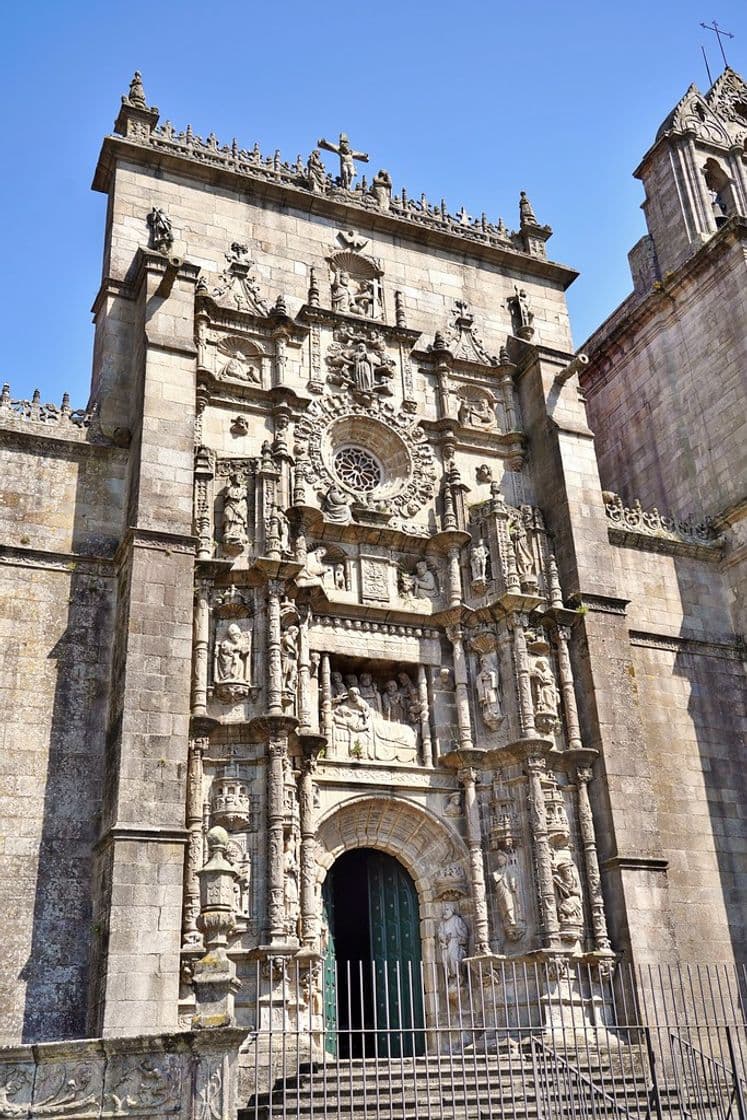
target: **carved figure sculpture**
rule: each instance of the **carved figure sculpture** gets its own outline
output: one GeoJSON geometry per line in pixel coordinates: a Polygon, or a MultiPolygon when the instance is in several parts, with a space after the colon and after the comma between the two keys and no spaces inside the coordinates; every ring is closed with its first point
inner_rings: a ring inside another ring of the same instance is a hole
{"type": "Polygon", "coordinates": [[[224,638],[220,642],[216,643],[214,667],[214,679],[216,683],[226,683],[230,682],[247,684],[251,683],[250,661],[251,657],[251,631],[242,631],[238,623],[231,623],[224,638]]]}
{"type": "Polygon", "coordinates": [[[330,676],[331,690],[332,698],[344,697],[347,693],[347,689],[344,683],[342,675],[339,671],[333,671],[330,676]]]}
{"type": "Polygon", "coordinates": [[[291,698],[295,698],[298,675],[298,644],[299,628],[294,624],[289,626],[282,632],[281,639],[282,681],[283,692],[291,698]]]}
{"type": "Polygon", "coordinates": [[[387,170],[383,169],[377,172],[372,181],[371,192],[381,209],[389,209],[392,192],[392,180],[391,176],[387,170]]]}
{"type": "Polygon", "coordinates": [[[362,341],[356,345],[354,354],[352,368],[354,383],[357,389],[362,392],[372,392],[374,388],[374,366],[368,355],[367,347],[362,341]]]}
{"type": "Polygon", "coordinates": [[[313,149],[308,158],[306,168],[306,173],[309,186],[312,191],[323,193],[326,187],[326,172],[318,150],[319,149],[313,149]]]}
{"type": "Polygon", "coordinates": [[[381,695],[370,673],[362,673],[360,676],[359,687],[362,698],[376,711],[381,713],[382,709],[381,695]]]}
{"type": "Polygon", "coordinates": [[[349,505],[349,500],[342,490],[335,486],[331,486],[327,492],[324,499],[324,512],[327,520],[339,524],[348,524],[352,521],[352,516],[349,505]]]}
{"type": "Polygon", "coordinates": [[[336,590],[342,591],[346,591],[345,569],[344,564],[340,563],[334,564],[334,586],[336,590]]]}
{"type": "Polygon", "coordinates": [[[416,729],[419,725],[421,706],[418,690],[407,673],[403,671],[398,674],[398,678],[400,685],[400,694],[402,701],[402,708],[404,715],[404,721],[416,729]]]}
{"type": "Polygon", "coordinates": [[[351,307],[357,313],[364,316],[371,316],[375,302],[375,294],[373,282],[370,280],[363,280],[358,282],[358,289],[351,301],[351,307]]]}
{"type": "Polygon", "coordinates": [[[172,223],[163,209],[154,206],[148,215],[146,220],[150,231],[151,248],[161,252],[167,252],[171,247],[174,241],[172,223]]]}
{"type": "Polygon", "coordinates": [[[332,715],[336,740],[342,739],[349,757],[370,758],[370,736],[372,713],[371,707],[362,697],[358,688],[354,687],[345,691],[345,695],[339,698],[335,704],[332,715]]]}
{"type": "Polygon", "coordinates": [[[519,321],[521,327],[531,327],[534,319],[534,315],[530,307],[528,295],[524,288],[516,288],[515,305],[517,309],[519,321]]]}
{"type": "Polygon", "coordinates": [[[499,680],[497,669],[490,655],[484,653],[480,658],[480,671],[477,676],[476,681],[477,694],[483,719],[486,725],[493,730],[499,726],[502,720],[502,713],[500,703],[499,680]]]}
{"type": "Polygon", "coordinates": [[[422,560],[416,563],[416,568],[413,583],[413,588],[415,596],[419,598],[432,598],[438,595],[438,587],[435,575],[429,568],[426,561],[422,560]]]}
{"type": "Polygon", "coordinates": [[[413,574],[407,571],[400,571],[398,575],[398,582],[400,597],[406,602],[412,602],[415,597],[415,580],[413,574]]]}
{"type": "Polygon", "coordinates": [[[261,384],[261,376],[259,370],[253,365],[247,365],[247,357],[241,350],[237,349],[231,353],[228,361],[219,372],[220,377],[244,381],[254,384],[261,384]]]}
{"type": "Polygon", "coordinates": [[[385,690],[382,696],[382,711],[385,719],[394,722],[405,723],[405,708],[398,683],[394,680],[389,680],[385,686],[385,690]]]}
{"type": "Polygon", "coordinates": [[[296,845],[295,838],[291,837],[285,852],[285,905],[288,935],[296,937],[298,933],[299,905],[298,861],[296,854],[296,845]]]}
{"type": "Polygon", "coordinates": [[[323,586],[328,569],[324,561],[326,550],[325,546],[318,546],[310,551],[307,555],[304,567],[296,578],[297,587],[304,587],[323,586]]]}
{"type": "Polygon", "coordinates": [[[554,676],[547,659],[539,656],[535,661],[530,673],[533,699],[536,713],[549,716],[556,717],[558,712],[558,692],[554,676]]]}
{"type": "Polygon", "coordinates": [[[496,427],[496,418],[494,410],[489,400],[481,395],[472,397],[463,397],[459,406],[458,417],[460,425],[488,430],[496,427]]]}
{"type": "Polygon", "coordinates": [[[231,550],[240,550],[247,541],[248,510],[245,485],[241,476],[237,473],[232,473],[229,478],[229,483],[223,492],[223,525],[222,542],[225,547],[231,550]]]}
{"type": "Polygon", "coordinates": [[[519,909],[518,890],[518,882],[516,876],[512,874],[508,862],[508,858],[504,852],[498,852],[496,859],[498,866],[492,874],[495,898],[499,916],[507,939],[513,941],[518,941],[523,935],[525,929],[519,909]]]}
{"type": "Polygon", "coordinates": [[[515,555],[517,574],[522,585],[536,584],[534,559],[529,545],[527,533],[522,518],[518,516],[511,521],[510,533],[515,555]]]}
{"type": "Polygon", "coordinates": [[[583,926],[583,908],[580,878],[576,867],[568,852],[564,851],[556,854],[553,867],[553,879],[557,898],[558,916],[562,925],[583,926]]]}
{"type": "Polygon", "coordinates": [[[290,550],[290,527],[288,519],[284,512],[277,505],[273,507],[272,519],[275,523],[275,527],[281,553],[287,554],[290,550]]]}
{"type": "Polygon", "coordinates": [[[471,577],[474,584],[484,584],[487,578],[487,567],[489,556],[489,551],[482,538],[480,538],[477,544],[472,546],[470,553],[470,557],[471,577]]]}
{"type": "Polygon", "coordinates": [[[333,311],[345,313],[351,310],[351,294],[349,286],[350,279],[348,273],[343,270],[335,270],[331,293],[331,302],[333,311]]]}
{"type": "Polygon", "coordinates": [[[338,145],[323,139],[318,140],[318,147],[338,155],[340,163],[340,184],[344,190],[350,190],[356,174],[355,159],[364,162],[368,162],[368,154],[355,151],[350,144],[348,137],[345,133],[340,133],[338,145]]]}
{"type": "Polygon", "coordinates": [[[437,932],[438,943],[441,950],[441,957],[447,979],[458,979],[461,974],[469,940],[469,931],[466,923],[452,903],[446,903],[443,908],[442,915],[437,932]]]}

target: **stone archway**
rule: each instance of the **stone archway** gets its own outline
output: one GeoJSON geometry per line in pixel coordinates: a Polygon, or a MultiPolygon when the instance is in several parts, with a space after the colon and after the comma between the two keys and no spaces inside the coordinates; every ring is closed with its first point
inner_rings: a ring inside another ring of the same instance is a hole
{"type": "Polygon", "coordinates": [[[469,856],[465,843],[456,831],[420,805],[401,797],[367,794],[351,798],[334,807],[319,821],[316,832],[319,888],[336,859],[344,852],[360,848],[378,849],[391,855],[403,865],[414,882],[419,902],[423,962],[430,964],[438,959],[435,934],[444,898],[458,899],[463,914],[469,921],[472,909],[468,878],[469,856]]]}

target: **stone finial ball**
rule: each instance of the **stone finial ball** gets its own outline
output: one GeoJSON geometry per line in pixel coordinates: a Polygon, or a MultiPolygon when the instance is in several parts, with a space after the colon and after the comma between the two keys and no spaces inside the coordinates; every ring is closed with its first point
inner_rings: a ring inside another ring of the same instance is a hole
{"type": "Polygon", "coordinates": [[[220,848],[225,848],[229,842],[229,833],[222,827],[218,826],[214,826],[207,832],[207,844],[210,852],[220,848]]]}

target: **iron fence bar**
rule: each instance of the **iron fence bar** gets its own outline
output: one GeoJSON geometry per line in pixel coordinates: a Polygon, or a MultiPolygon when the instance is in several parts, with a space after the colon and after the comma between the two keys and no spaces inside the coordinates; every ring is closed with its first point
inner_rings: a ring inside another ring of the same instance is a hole
{"type": "Polygon", "coordinates": [[[653,1102],[655,1114],[658,1120],[662,1120],[662,1110],[661,1099],[656,1066],[656,1058],[651,1039],[651,1029],[648,1025],[644,1025],[642,1029],[646,1045],[651,1084],[650,1098],[653,1102]]]}
{"type": "Polygon", "coordinates": [[[747,1112],[742,1084],[742,1080],[739,1075],[736,1060],[736,1054],[734,1047],[732,1036],[732,1028],[726,1025],[726,1035],[727,1045],[732,1065],[736,1094],[736,1101],[739,1118],[739,1120],[747,1120],[747,1112]]]}
{"type": "Polygon", "coordinates": [[[380,1070],[379,1035],[378,1012],[378,1002],[376,968],[376,962],[371,960],[371,994],[373,1015],[374,1031],[374,1058],[375,1080],[375,1092],[376,1110],[377,1116],[380,1115],[380,1103],[381,1097],[380,1070]]]}
{"type": "MultiPolygon", "coordinates": [[[[351,962],[348,958],[345,962],[346,986],[347,1018],[347,1035],[348,1065],[347,1069],[348,1075],[348,1089],[351,1107],[354,1099],[353,1075],[354,1067],[354,1045],[355,1031],[353,1025],[353,996],[351,982],[351,962]]],[[[338,1094],[338,1110],[339,1110],[341,1102],[338,1094]]]]}
{"type": "MultiPolygon", "coordinates": [[[[488,1018],[486,1009],[485,990],[486,978],[483,973],[483,963],[481,959],[478,963],[478,973],[480,1004],[480,1014],[482,1023],[484,1042],[483,1054],[485,1067],[485,1080],[488,1111],[488,1120],[493,1120],[493,1112],[488,1037],[489,1039],[488,1018]]],[[[500,1071],[498,1070],[497,1082],[500,1086],[500,1071]]],[[[497,1031],[496,1033],[496,1049],[497,1047],[497,1031]]],[[[479,1076],[477,1079],[479,1085],[479,1076]]]]}
{"type": "MultiPolygon", "coordinates": [[[[368,1085],[367,1062],[367,1032],[363,1028],[361,1038],[362,1080],[363,1112],[364,1120],[368,1120],[368,1085]]],[[[364,962],[362,960],[358,962],[358,977],[360,1004],[361,1027],[364,1028],[365,1022],[364,966],[364,962]]]]}
{"type": "MultiPolygon", "coordinates": [[[[515,1050],[511,1044],[511,1026],[509,1017],[506,970],[506,962],[502,962],[501,966],[504,1016],[507,1032],[509,1068],[510,1085],[512,1090],[514,1082],[513,1059],[515,1050]]],[[[515,1094],[511,1091],[512,1120],[518,1120],[517,1113],[515,1094]]],[[[516,962],[511,962],[513,992],[516,993],[516,962]]],[[[525,1078],[521,1077],[520,1082],[526,1112],[526,1083],[525,1078]]],[[[521,1033],[517,1030],[517,1037],[520,1044],[521,1041],[521,1033]]],[[[517,1028],[519,1024],[519,1014],[517,1009],[517,1028]]]]}

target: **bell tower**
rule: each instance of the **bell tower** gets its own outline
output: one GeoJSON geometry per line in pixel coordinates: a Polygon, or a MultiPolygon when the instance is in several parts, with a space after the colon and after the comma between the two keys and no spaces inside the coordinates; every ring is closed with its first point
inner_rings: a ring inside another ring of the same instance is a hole
{"type": "Polygon", "coordinates": [[[636,292],[643,291],[678,267],[718,230],[731,215],[747,215],[747,171],[745,167],[745,142],[747,138],[747,87],[739,76],[728,67],[704,96],[693,83],[659,128],[655,141],[634,173],[643,183],[646,194],[643,206],[648,232],[629,254],[636,292]]]}

